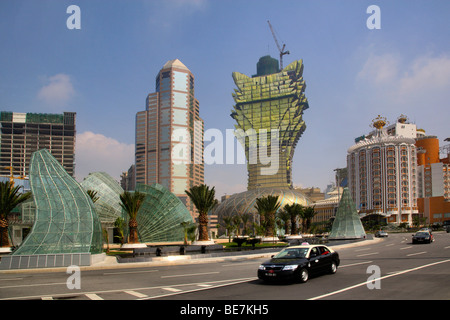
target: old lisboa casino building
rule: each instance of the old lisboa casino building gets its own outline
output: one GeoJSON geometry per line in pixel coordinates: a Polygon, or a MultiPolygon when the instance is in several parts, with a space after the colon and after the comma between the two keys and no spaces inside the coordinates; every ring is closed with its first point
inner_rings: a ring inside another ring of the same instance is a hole
{"type": "Polygon", "coordinates": [[[411,225],[415,216],[419,214],[417,204],[418,190],[416,138],[422,136],[422,131],[417,129],[415,124],[408,123],[406,116],[401,115],[395,124],[389,125],[384,117],[379,116],[371,122],[375,130],[367,135],[355,139],[355,144],[348,149],[347,161],[349,190],[354,201],[361,218],[372,216],[384,218],[390,223],[399,224],[403,222],[411,225]]]}

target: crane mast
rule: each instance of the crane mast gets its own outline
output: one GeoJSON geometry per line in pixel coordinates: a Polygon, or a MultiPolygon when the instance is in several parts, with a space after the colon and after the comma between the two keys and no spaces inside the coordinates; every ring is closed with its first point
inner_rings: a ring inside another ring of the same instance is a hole
{"type": "Polygon", "coordinates": [[[268,19],[268,24],[274,39],[280,54],[280,68],[282,71],[283,67],[283,55],[290,54],[290,52],[286,50],[285,52],[284,50],[286,45],[284,43],[282,47],[280,47],[280,45],[278,41],[272,26],[269,20],[268,19]]]}

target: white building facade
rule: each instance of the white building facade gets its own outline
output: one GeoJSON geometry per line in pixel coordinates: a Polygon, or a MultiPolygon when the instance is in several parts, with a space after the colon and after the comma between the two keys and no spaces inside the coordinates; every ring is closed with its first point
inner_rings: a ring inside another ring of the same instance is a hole
{"type": "Polygon", "coordinates": [[[377,129],[348,149],[347,161],[349,190],[361,218],[369,215],[376,214],[386,217],[388,223],[398,224],[404,222],[411,224],[414,216],[418,214],[417,198],[418,194],[417,161],[417,152],[415,144],[415,135],[416,125],[403,122],[385,128],[386,121],[379,118],[372,124],[377,129]],[[397,127],[403,130],[391,130],[397,127]]]}

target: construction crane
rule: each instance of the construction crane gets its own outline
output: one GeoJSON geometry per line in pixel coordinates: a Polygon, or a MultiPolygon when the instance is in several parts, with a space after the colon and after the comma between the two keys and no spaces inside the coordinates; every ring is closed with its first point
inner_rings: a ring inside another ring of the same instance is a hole
{"type": "Polygon", "coordinates": [[[2,167],[2,169],[8,169],[10,170],[10,174],[9,178],[11,186],[12,187],[14,187],[14,183],[15,183],[14,179],[19,179],[23,180],[26,178],[23,176],[14,176],[13,171],[16,171],[13,167],[9,166],[7,167],[2,167]]]}
{"type": "Polygon", "coordinates": [[[271,24],[269,20],[268,21],[269,27],[271,31],[276,44],[280,53],[280,68],[282,71],[283,67],[283,55],[290,54],[290,52],[288,51],[284,51],[286,46],[284,43],[282,47],[280,47],[279,43],[276,37],[275,33],[271,24]]]}

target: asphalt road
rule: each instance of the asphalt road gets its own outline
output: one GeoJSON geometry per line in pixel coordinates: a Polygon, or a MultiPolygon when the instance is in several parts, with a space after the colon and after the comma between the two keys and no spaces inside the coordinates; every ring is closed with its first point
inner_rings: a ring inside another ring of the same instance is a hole
{"type": "MultiPolygon", "coordinates": [[[[189,305],[189,301],[241,301],[252,302],[259,305],[260,301],[277,300],[283,301],[300,300],[450,300],[450,234],[436,231],[434,243],[428,244],[411,244],[411,234],[391,234],[379,242],[369,245],[338,249],[341,260],[341,264],[336,274],[313,277],[306,283],[264,283],[256,278],[256,272],[260,263],[267,259],[243,259],[194,264],[146,267],[123,269],[83,270],[76,279],[72,277],[78,274],[62,272],[34,272],[0,273],[0,300],[152,300],[162,303],[166,300],[177,301],[177,306],[189,305]],[[79,283],[79,288],[72,287],[79,283]]],[[[189,311],[181,308],[177,307],[176,312],[189,311]]],[[[236,310],[235,312],[246,312],[250,310],[236,310]]]]}

